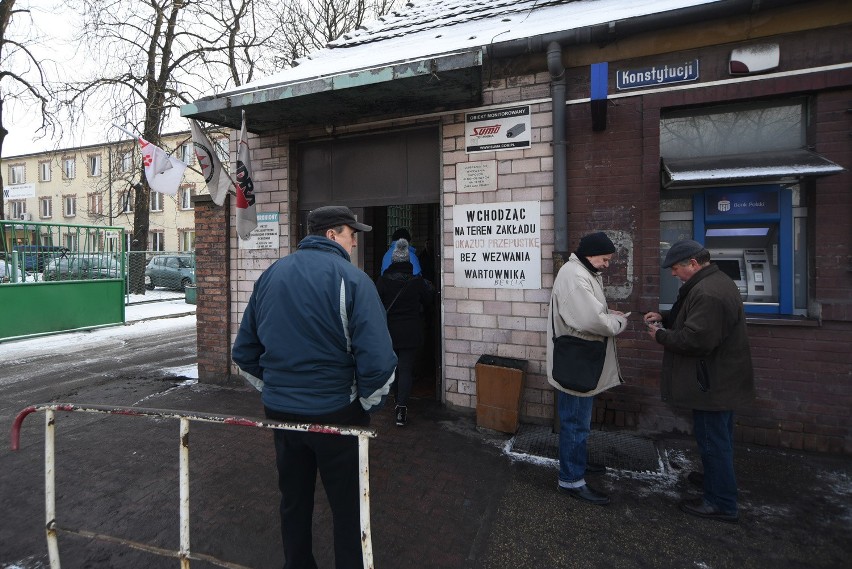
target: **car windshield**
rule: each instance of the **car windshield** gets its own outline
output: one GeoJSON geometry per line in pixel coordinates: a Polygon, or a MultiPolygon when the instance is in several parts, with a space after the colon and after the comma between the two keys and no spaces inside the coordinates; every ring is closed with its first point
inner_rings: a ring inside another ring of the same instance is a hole
{"type": "Polygon", "coordinates": [[[179,267],[182,268],[194,268],[194,262],[193,258],[178,258],[179,267]]]}

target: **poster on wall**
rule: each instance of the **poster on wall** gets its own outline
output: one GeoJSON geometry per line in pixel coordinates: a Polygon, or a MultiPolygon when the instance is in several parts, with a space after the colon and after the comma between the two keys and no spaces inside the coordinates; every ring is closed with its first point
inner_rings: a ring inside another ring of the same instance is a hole
{"type": "Polygon", "coordinates": [[[531,144],[531,122],[530,105],[471,113],[467,113],[465,119],[465,147],[467,153],[508,150],[523,148],[529,148],[531,144]]]}
{"type": "Polygon", "coordinates": [[[265,213],[257,212],[257,218],[258,224],[256,228],[251,231],[248,240],[238,239],[239,249],[279,249],[279,243],[280,230],[279,221],[279,212],[265,213]]]}
{"type": "Polygon", "coordinates": [[[541,288],[540,201],[458,205],[453,207],[453,248],[455,286],[472,288],[531,289],[541,288]]]}

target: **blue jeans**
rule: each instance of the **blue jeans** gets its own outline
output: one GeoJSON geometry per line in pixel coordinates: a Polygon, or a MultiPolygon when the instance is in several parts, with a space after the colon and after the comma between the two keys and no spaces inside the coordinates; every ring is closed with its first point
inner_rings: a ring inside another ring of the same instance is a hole
{"type": "Polygon", "coordinates": [[[587,458],[587,442],[590,428],[594,397],[579,397],[558,391],[558,409],[560,421],[559,446],[559,477],[560,485],[574,487],[581,486],[584,482],[587,458]]]}
{"type": "Polygon", "coordinates": [[[694,433],[700,452],[704,470],[704,500],[726,513],[737,514],[737,488],[733,460],[733,411],[711,411],[693,410],[694,433]]]}

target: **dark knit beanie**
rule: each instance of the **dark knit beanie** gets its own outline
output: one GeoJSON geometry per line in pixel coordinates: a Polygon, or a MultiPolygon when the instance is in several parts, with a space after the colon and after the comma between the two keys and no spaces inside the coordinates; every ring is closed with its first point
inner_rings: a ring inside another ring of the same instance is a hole
{"type": "Polygon", "coordinates": [[[399,238],[395,243],[394,249],[392,253],[392,262],[405,262],[410,260],[409,255],[409,245],[407,240],[403,238],[399,238]]]}
{"type": "Polygon", "coordinates": [[[587,257],[614,253],[616,249],[614,244],[604,232],[597,232],[583,236],[576,251],[577,256],[587,257]]]}
{"type": "Polygon", "coordinates": [[[392,241],[396,241],[399,239],[404,239],[409,242],[411,241],[411,236],[407,229],[403,228],[398,228],[393,232],[391,239],[392,241]]]}

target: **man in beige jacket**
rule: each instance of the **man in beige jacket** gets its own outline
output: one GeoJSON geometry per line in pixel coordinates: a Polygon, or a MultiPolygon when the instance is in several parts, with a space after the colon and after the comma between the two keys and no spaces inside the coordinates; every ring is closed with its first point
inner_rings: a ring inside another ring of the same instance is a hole
{"type": "Polygon", "coordinates": [[[547,359],[548,381],[557,391],[560,425],[559,448],[559,490],[574,498],[598,505],[606,505],[610,501],[608,496],[587,486],[584,476],[587,471],[587,441],[590,429],[594,395],[622,383],[617,357],[614,337],[626,328],[626,315],[618,311],[610,311],[607,306],[600,271],[608,267],[616,248],[604,232],[598,232],[583,236],[578,247],[558,273],[553,286],[548,322],[548,330],[554,330],[555,336],[570,335],[584,339],[607,342],[604,366],[596,387],[587,393],[574,392],[561,386],[553,377],[553,341],[547,342],[547,359]]]}

